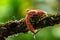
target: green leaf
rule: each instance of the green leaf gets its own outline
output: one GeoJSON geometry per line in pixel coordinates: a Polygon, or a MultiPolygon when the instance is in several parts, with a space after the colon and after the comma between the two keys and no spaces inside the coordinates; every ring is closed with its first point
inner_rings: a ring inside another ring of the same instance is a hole
{"type": "Polygon", "coordinates": [[[21,33],[11,36],[5,39],[8,40],[34,40],[33,36],[34,35],[30,32],[26,33],[21,33]]]}
{"type": "Polygon", "coordinates": [[[59,35],[60,31],[60,24],[57,24],[53,26],[49,26],[40,30],[39,31],[36,35],[36,40],[60,40],[60,33],[59,35]]]}

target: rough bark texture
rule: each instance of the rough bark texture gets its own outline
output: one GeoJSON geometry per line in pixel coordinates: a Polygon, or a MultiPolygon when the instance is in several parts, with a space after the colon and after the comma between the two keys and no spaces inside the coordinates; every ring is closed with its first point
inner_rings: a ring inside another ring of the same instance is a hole
{"type": "MultiPolygon", "coordinates": [[[[18,21],[10,21],[2,24],[1,22],[0,27],[0,40],[4,40],[4,38],[17,33],[24,32],[22,33],[28,32],[28,29],[25,22],[25,19],[22,19],[18,21]]],[[[60,22],[60,15],[58,14],[47,14],[47,16],[34,15],[31,17],[30,21],[33,26],[35,29],[42,28],[49,26],[54,26],[52,25],[59,24],[60,22]]]]}

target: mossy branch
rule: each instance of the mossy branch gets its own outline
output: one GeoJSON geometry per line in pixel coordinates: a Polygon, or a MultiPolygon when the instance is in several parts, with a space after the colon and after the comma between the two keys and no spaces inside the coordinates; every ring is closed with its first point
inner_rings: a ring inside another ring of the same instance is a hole
{"type": "MultiPolygon", "coordinates": [[[[1,22],[0,27],[0,40],[5,40],[2,38],[7,37],[14,34],[22,32],[24,33],[29,31],[28,30],[27,26],[25,22],[25,21],[24,17],[23,19],[16,21],[10,21],[2,24],[1,22]]],[[[45,16],[45,15],[41,17],[40,15],[33,15],[30,20],[31,23],[35,29],[42,28],[49,26],[54,26],[52,25],[59,24],[60,22],[60,15],[58,14],[47,14],[47,16],[45,16]]]]}

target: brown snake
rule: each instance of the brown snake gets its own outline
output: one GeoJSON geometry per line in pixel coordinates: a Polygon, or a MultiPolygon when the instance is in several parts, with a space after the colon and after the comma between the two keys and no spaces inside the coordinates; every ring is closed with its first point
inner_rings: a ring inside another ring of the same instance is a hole
{"type": "Polygon", "coordinates": [[[27,12],[26,19],[25,19],[27,27],[31,32],[35,33],[39,30],[33,28],[33,26],[30,21],[30,17],[34,15],[38,15],[42,16],[42,15],[46,14],[46,12],[41,10],[27,10],[27,12]]]}

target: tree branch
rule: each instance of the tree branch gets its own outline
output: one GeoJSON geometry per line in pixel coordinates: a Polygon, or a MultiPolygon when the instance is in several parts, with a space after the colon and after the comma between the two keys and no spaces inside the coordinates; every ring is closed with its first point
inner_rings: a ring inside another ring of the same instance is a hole
{"type": "MultiPolygon", "coordinates": [[[[3,40],[4,37],[7,37],[14,34],[18,33],[23,32],[23,33],[28,32],[28,29],[24,18],[18,21],[10,21],[2,24],[1,22],[0,27],[0,40],[2,39],[3,40]]],[[[39,28],[43,28],[48,26],[52,26],[56,24],[59,24],[60,22],[60,15],[58,14],[47,14],[47,16],[43,15],[45,16],[35,15],[33,15],[30,19],[30,21],[33,26],[33,28],[38,29],[39,28]]]]}

